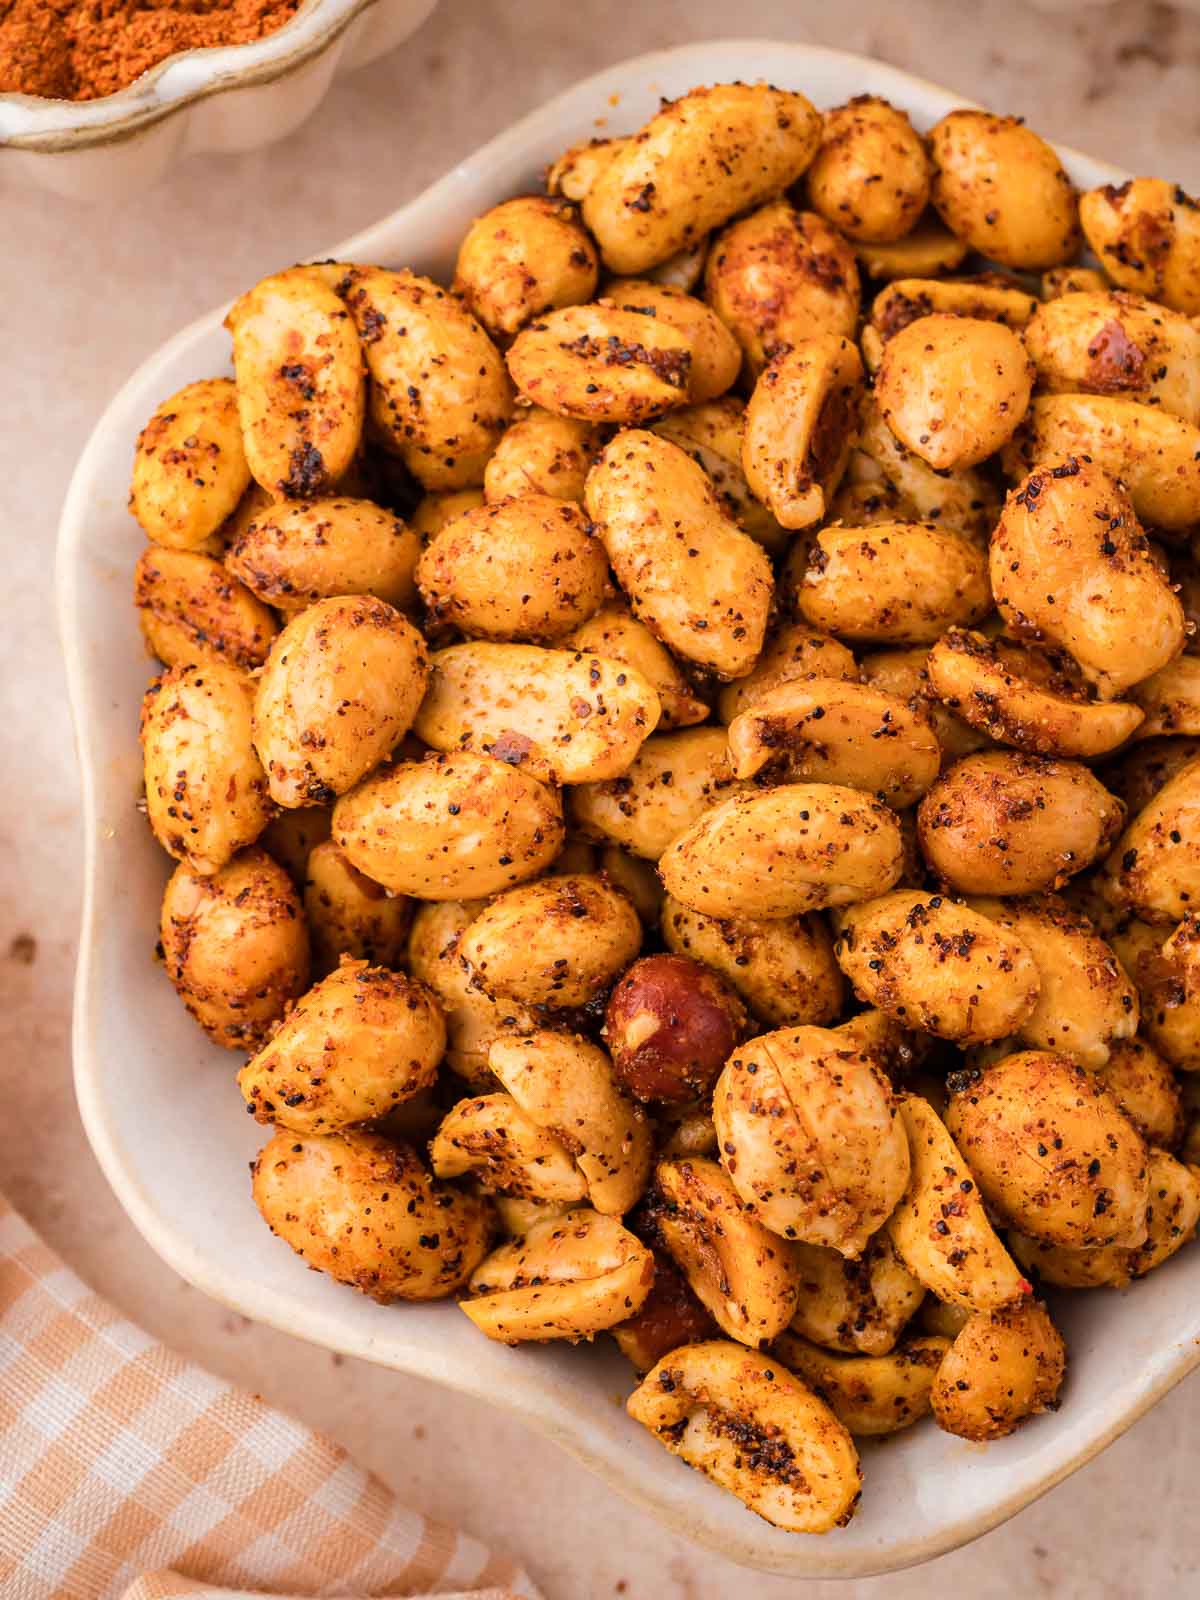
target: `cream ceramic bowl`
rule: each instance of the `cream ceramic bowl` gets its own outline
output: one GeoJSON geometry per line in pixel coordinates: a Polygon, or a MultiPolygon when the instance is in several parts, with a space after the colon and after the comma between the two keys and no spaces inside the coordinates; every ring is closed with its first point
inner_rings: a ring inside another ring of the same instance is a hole
{"type": "Polygon", "coordinates": [[[294,18],[276,32],[249,44],[185,51],[169,58],[116,94],[92,101],[76,102],[9,93],[0,95],[0,179],[33,182],[61,195],[102,204],[130,196],[157,181],[185,153],[241,153],[284,137],[311,116],[337,74],[367,64],[405,40],[430,14],[438,0],[306,0],[294,18]]]}
{"type": "MultiPolygon", "coordinates": [[[[228,340],[217,310],[180,333],[130,379],[97,426],[74,475],[61,522],[58,575],[61,623],[83,773],[87,877],[74,1021],[75,1070],[81,1113],[102,1168],[138,1228],[175,1271],[233,1309],[323,1346],[449,1385],[511,1410],[672,1528],[747,1566],[797,1576],[862,1576],[913,1565],[960,1545],[1002,1522],[1111,1442],[1200,1360],[1200,1259],[1177,1259],[1127,1295],[1103,1291],[1061,1300],[1058,1312],[1072,1358],[1063,1409],[982,1450],[927,1425],[864,1453],[866,1492],[850,1526],[821,1539],[781,1533],[670,1456],[620,1408],[632,1375],[608,1340],[591,1347],[510,1349],[484,1341],[454,1305],[380,1307],[312,1272],[264,1227],[251,1201],[246,1166],[265,1136],[242,1112],[229,1055],[206,1044],[152,958],[160,897],[170,866],[136,808],[142,777],[136,737],[139,700],[150,672],[130,601],[132,569],[144,539],[125,507],[133,438],[160,399],[186,381],[229,370],[228,340]]],[[[402,210],[331,252],[335,257],[408,265],[446,280],[468,222],[490,204],[529,187],[563,147],[593,135],[601,116],[616,130],[635,127],[656,111],[659,97],[718,80],[767,78],[828,106],[862,91],[887,96],[926,126],[960,101],[953,94],[875,62],[827,50],[764,41],[695,45],[639,58],[583,82],[493,141],[402,210]]],[[[1068,151],[1063,155],[1075,181],[1086,186],[1122,178],[1112,169],[1068,151]]]]}

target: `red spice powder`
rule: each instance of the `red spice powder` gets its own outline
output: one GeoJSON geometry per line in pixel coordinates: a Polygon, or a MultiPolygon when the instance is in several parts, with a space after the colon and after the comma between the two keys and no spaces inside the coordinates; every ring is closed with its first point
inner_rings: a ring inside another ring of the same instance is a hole
{"type": "Polygon", "coordinates": [[[114,93],[169,56],[187,49],[249,42],[273,32],[294,15],[301,0],[0,0],[0,92],[20,92],[47,97],[88,100],[114,93]]]}

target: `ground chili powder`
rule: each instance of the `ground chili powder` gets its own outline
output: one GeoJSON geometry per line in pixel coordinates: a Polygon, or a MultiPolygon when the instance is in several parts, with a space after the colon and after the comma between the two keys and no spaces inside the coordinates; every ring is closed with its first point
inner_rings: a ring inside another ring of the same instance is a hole
{"type": "Polygon", "coordinates": [[[294,15],[301,0],[0,0],[0,92],[21,92],[47,97],[88,100],[114,93],[172,54],[192,48],[250,42],[274,31],[294,15]]]}

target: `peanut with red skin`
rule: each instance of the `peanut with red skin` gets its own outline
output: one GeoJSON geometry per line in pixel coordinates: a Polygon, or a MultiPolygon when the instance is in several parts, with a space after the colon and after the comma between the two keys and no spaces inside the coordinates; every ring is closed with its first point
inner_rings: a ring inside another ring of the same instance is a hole
{"type": "Polygon", "coordinates": [[[606,1012],[605,1039],[620,1081],[638,1100],[684,1103],[706,1094],[731,1052],[747,1033],[747,1011],[738,997],[712,970],[685,956],[658,953],[633,962],[613,991],[606,1012]]]}

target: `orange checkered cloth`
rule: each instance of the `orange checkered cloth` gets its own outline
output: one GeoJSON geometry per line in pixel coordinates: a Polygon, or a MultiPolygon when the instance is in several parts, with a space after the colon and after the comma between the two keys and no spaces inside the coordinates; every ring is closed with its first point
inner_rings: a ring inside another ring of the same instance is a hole
{"type": "Polygon", "coordinates": [[[462,1600],[538,1600],[538,1593],[522,1569],[465,1535],[399,1505],[382,1483],[355,1465],[339,1447],[256,1398],[192,1366],[156,1342],[86,1287],[0,1197],[0,1595],[5,1600],[164,1600],[177,1596],[246,1600],[253,1596],[458,1596],[462,1600]]]}

